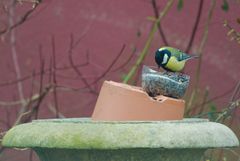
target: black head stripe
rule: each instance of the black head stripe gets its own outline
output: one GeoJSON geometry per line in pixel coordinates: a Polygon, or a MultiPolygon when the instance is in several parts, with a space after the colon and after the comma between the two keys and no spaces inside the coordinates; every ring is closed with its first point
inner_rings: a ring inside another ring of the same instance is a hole
{"type": "Polygon", "coordinates": [[[155,60],[158,65],[158,66],[162,66],[162,67],[166,65],[171,56],[171,52],[169,50],[165,49],[161,50],[157,50],[155,54],[155,60]],[[168,59],[165,64],[162,64],[164,58],[164,54],[165,56],[167,53],[167,57],[168,59]]]}

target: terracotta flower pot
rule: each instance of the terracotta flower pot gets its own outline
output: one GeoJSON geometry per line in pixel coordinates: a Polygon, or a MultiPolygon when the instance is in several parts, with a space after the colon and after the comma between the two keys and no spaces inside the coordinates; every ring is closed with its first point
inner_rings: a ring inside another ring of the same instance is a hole
{"type": "Polygon", "coordinates": [[[147,93],[142,90],[142,88],[128,85],[111,81],[105,81],[101,89],[92,117],[93,120],[114,121],[137,121],[146,120],[150,121],[165,120],[179,120],[183,119],[184,110],[185,104],[184,100],[171,98],[164,96],[159,96],[155,98],[149,97],[147,93]]]}

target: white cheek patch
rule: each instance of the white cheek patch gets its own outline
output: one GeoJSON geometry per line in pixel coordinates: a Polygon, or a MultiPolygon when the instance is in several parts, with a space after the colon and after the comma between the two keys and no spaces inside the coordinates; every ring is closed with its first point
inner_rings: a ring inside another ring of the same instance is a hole
{"type": "Polygon", "coordinates": [[[166,53],[163,58],[162,64],[166,64],[168,60],[168,55],[166,53]]]}

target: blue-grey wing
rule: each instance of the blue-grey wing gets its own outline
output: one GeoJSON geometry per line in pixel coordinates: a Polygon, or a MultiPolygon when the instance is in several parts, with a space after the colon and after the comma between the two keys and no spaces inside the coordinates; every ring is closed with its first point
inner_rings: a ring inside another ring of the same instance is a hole
{"type": "Polygon", "coordinates": [[[184,53],[180,53],[182,54],[179,54],[178,60],[181,61],[190,59],[199,57],[196,55],[189,55],[184,53]]]}

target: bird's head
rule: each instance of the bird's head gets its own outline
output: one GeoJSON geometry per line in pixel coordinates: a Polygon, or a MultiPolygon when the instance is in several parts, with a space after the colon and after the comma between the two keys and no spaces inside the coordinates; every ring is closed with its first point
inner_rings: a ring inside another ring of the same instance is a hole
{"type": "Polygon", "coordinates": [[[155,60],[158,65],[158,67],[162,67],[166,65],[168,62],[171,56],[171,50],[167,48],[164,47],[159,49],[155,52],[155,60]]]}

